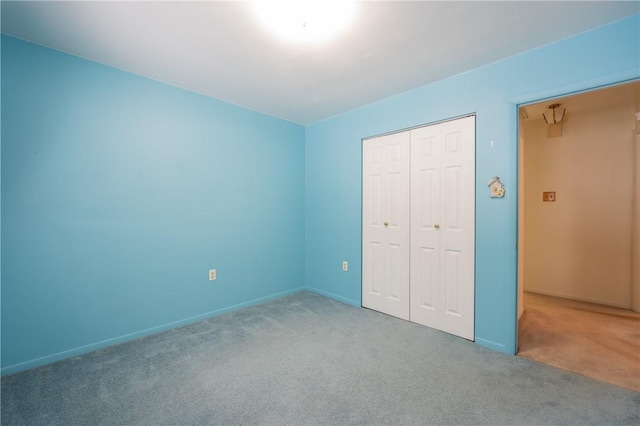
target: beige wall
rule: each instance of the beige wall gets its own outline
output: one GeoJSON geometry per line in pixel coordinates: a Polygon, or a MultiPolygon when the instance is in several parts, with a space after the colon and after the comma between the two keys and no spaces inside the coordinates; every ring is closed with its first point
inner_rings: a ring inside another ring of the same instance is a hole
{"type": "Polygon", "coordinates": [[[524,270],[524,289],[528,291],[629,308],[631,304],[632,238],[632,207],[634,172],[634,155],[635,103],[574,113],[568,110],[563,127],[563,137],[547,138],[544,120],[529,120],[524,125],[526,154],[524,168],[524,249],[526,266],[524,270]],[[542,191],[556,191],[556,202],[542,202],[542,191]]]}

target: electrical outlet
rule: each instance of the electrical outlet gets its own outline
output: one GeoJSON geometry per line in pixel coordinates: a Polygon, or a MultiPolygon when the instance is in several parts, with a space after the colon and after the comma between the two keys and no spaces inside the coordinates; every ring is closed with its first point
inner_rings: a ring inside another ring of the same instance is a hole
{"type": "Polygon", "coordinates": [[[348,271],[348,263],[347,261],[343,261],[342,264],[342,270],[344,271],[348,271]]]}
{"type": "Polygon", "coordinates": [[[216,269],[212,269],[210,270],[209,271],[209,280],[216,280],[216,269]]]}

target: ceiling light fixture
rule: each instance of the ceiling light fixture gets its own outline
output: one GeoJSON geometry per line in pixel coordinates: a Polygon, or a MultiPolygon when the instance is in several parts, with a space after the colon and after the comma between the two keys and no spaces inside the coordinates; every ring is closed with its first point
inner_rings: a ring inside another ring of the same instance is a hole
{"type": "Polygon", "coordinates": [[[566,110],[563,106],[562,108],[559,103],[555,103],[547,106],[547,111],[543,112],[543,117],[547,125],[547,134],[549,138],[559,137],[562,136],[562,122],[564,118],[566,110]]]}
{"type": "Polygon", "coordinates": [[[561,104],[555,103],[548,106],[548,111],[543,112],[543,116],[547,124],[556,124],[562,122],[566,110],[564,107],[560,107],[561,104]]]}
{"type": "Polygon", "coordinates": [[[255,0],[253,4],[254,11],[266,27],[285,40],[295,42],[301,42],[316,43],[325,41],[345,30],[355,15],[355,1],[341,0],[255,0]]]}

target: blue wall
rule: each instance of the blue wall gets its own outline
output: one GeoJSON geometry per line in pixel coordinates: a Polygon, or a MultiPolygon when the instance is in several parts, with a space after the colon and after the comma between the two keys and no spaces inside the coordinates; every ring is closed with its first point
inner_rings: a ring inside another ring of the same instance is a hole
{"type": "Polygon", "coordinates": [[[361,296],[361,138],[471,113],[477,113],[476,342],[510,354],[515,350],[516,331],[517,104],[640,77],[640,15],[623,21],[374,103],[306,128],[6,36],[2,36],[2,200],[2,374],[29,368],[304,288],[360,306],[361,296]],[[486,181],[498,174],[508,190],[505,199],[489,199],[486,181]],[[216,267],[219,279],[208,282],[207,270],[216,267]],[[341,270],[342,259],[351,262],[348,273],[341,270]]]}
{"type": "Polygon", "coordinates": [[[45,363],[207,316],[214,312],[296,290],[304,285],[304,127],[12,38],[2,36],[2,372],[7,373],[45,363]],[[208,269],[217,268],[218,280],[208,282],[208,269]]]}
{"type": "Polygon", "coordinates": [[[359,306],[361,298],[361,138],[476,112],[476,343],[502,352],[514,353],[516,344],[517,190],[517,104],[640,77],[640,14],[628,19],[437,82],[306,127],[306,285],[323,293],[359,306]],[[508,194],[502,199],[490,199],[486,181],[493,176],[501,176],[508,194]],[[347,274],[340,269],[342,259],[351,262],[347,274]]]}

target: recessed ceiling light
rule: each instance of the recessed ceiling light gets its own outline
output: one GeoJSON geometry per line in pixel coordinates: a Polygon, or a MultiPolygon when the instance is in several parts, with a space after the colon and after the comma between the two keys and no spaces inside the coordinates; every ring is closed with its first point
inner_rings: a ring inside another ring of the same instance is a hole
{"type": "Polygon", "coordinates": [[[353,19],[355,12],[355,1],[341,0],[258,0],[253,2],[253,7],[258,17],[271,31],[284,40],[295,42],[320,42],[325,41],[345,30],[353,19]]]}

